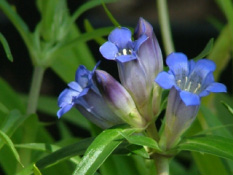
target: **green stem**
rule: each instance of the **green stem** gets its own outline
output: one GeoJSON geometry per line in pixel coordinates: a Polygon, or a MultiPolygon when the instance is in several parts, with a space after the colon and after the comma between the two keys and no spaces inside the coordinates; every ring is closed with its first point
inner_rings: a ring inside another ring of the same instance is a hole
{"type": "Polygon", "coordinates": [[[148,136],[152,138],[158,142],[159,138],[159,135],[156,127],[154,122],[151,122],[149,126],[147,127],[146,131],[148,135],[148,136]]]}
{"type": "MultiPolygon", "coordinates": [[[[43,77],[45,70],[45,68],[40,66],[35,66],[32,78],[32,82],[31,85],[28,99],[27,114],[27,119],[24,124],[23,128],[23,132],[24,134],[22,138],[22,143],[27,143],[34,142],[35,139],[37,134],[38,126],[38,120],[36,116],[33,115],[31,115],[36,113],[37,105],[40,92],[41,85],[43,77]]],[[[21,162],[26,166],[30,163],[31,159],[31,150],[23,149],[22,148],[19,152],[21,158],[21,162]]],[[[21,167],[19,166],[18,165],[17,170],[20,171],[21,167]]]]}
{"type": "Polygon", "coordinates": [[[161,26],[161,32],[164,46],[165,50],[167,56],[168,55],[175,50],[174,47],[172,38],[171,29],[169,21],[169,17],[168,13],[167,2],[166,0],[157,0],[157,8],[158,12],[159,22],[161,26]]]}
{"type": "Polygon", "coordinates": [[[42,81],[45,70],[45,68],[40,66],[35,66],[34,69],[32,80],[32,82],[29,94],[27,110],[27,114],[29,115],[35,113],[36,113],[36,111],[39,95],[42,81]]]}
{"type": "Polygon", "coordinates": [[[169,160],[170,162],[169,158],[162,155],[155,154],[153,155],[152,156],[153,160],[154,159],[157,172],[157,175],[169,175],[169,160]]]}

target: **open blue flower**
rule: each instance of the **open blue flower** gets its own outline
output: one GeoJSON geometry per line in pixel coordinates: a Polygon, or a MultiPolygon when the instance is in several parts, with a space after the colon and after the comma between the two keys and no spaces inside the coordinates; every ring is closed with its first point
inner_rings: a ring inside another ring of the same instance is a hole
{"type": "Polygon", "coordinates": [[[136,59],[137,59],[136,53],[142,43],[147,40],[147,36],[146,35],[142,35],[138,40],[134,41],[131,40],[131,35],[132,35],[130,30],[124,27],[120,27],[122,28],[117,28],[113,30],[110,34],[108,38],[108,41],[103,44],[100,48],[100,51],[104,58],[111,60],[116,60],[123,63],[126,62],[136,59]]]}
{"type": "Polygon", "coordinates": [[[192,60],[188,61],[187,56],[182,53],[171,53],[167,58],[166,62],[170,70],[167,72],[160,72],[155,80],[161,87],[165,89],[169,89],[175,87],[178,92],[179,90],[179,95],[182,100],[187,106],[192,105],[200,105],[200,101],[201,97],[207,96],[211,92],[217,93],[220,92],[226,92],[226,86],[221,83],[214,82],[213,72],[216,67],[214,62],[210,60],[204,59],[198,60],[196,63],[192,60]]]}

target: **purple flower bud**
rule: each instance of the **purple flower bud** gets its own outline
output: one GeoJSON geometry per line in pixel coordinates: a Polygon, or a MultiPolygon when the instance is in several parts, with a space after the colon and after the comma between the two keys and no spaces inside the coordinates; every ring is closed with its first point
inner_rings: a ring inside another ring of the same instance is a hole
{"type": "Polygon", "coordinates": [[[213,72],[215,69],[215,64],[212,60],[202,59],[196,62],[192,61],[194,60],[188,61],[187,56],[182,53],[171,53],[167,58],[166,62],[170,70],[167,72],[160,72],[155,80],[162,88],[167,89],[171,89],[168,99],[168,104],[166,112],[166,120],[164,132],[163,131],[161,142],[163,146],[165,142],[167,148],[171,148],[173,146],[178,142],[179,138],[186,130],[189,127],[196,116],[200,105],[201,98],[207,95],[211,92],[226,92],[226,86],[220,83],[214,82],[213,72]]]}
{"type": "Polygon", "coordinates": [[[98,70],[96,71],[95,72],[95,78],[96,84],[100,91],[102,95],[106,100],[114,113],[127,123],[134,127],[138,127],[140,128],[145,127],[146,124],[144,119],[140,115],[132,98],[125,88],[110,75],[106,72],[104,71],[98,70]]]}
{"type": "Polygon", "coordinates": [[[138,58],[141,62],[142,64],[145,68],[145,70],[147,77],[151,83],[155,80],[154,79],[157,75],[157,74],[163,70],[163,60],[161,50],[157,39],[153,31],[153,28],[150,23],[149,23],[145,20],[142,18],[140,18],[137,26],[135,30],[135,39],[139,38],[144,35],[145,35],[149,38],[144,42],[142,43],[137,52],[138,58]]]}
{"type": "Polygon", "coordinates": [[[76,72],[76,74],[75,81],[68,84],[69,88],[65,89],[59,96],[58,101],[58,105],[60,108],[58,112],[57,111],[57,116],[60,118],[63,114],[69,111],[72,107],[76,107],[86,118],[97,125],[102,128],[108,128],[114,125],[123,123],[123,120],[115,115],[108,106],[106,102],[101,95],[97,87],[93,84],[92,77],[95,70],[98,64],[97,64],[93,71],[91,71],[87,70],[84,66],[80,66],[76,72]]]}

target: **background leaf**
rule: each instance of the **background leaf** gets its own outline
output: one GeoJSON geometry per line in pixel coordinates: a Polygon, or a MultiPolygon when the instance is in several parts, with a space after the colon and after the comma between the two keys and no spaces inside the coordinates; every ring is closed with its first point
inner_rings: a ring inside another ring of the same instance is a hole
{"type": "Polygon", "coordinates": [[[11,148],[10,149],[12,152],[17,161],[22,165],[20,166],[23,166],[20,160],[19,154],[18,153],[14,146],[13,142],[11,140],[5,133],[0,130],[0,136],[1,138],[6,144],[7,145],[11,148]]]}
{"type": "Polygon", "coordinates": [[[223,137],[219,136],[207,135],[209,136],[199,136],[188,138],[184,140],[178,145],[178,149],[181,150],[196,151],[194,152],[206,153],[211,154],[216,156],[233,160],[233,139],[223,137]]]}
{"type": "Polygon", "coordinates": [[[13,62],[13,57],[9,46],[7,41],[4,36],[0,33],[0,41],[2,44],[6,54],[7,58],[12,62],[13,62]]]}

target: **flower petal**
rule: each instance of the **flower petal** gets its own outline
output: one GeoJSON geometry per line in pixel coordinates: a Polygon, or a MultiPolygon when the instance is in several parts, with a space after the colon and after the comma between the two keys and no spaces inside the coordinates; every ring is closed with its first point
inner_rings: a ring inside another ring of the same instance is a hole
{"type": "Polygon", "coordinates": [[[83,88],[85,88],[87,86],[88,82],[89,81],[88,76],[90,73],[90,71],[86,69],[86,67],[82,65],[80,65],[77,70],[76,73],[75,77],[75,81],[83,88]]]}
{"type": "Polygon", "coordinates": [[[106,42],[101,46],[99,50],[100,50],[100,52],[104,58],[111,60],[115,60],[116,54],[118,53],[118,49],[114,43],[108,41],[106,42]]]}
{"type": "Polygon", "coordinates": [[[182,53],[172,53],[167,57],[166,62],[170,69],[176,77],[177,79],[181,79],[183,78],[179,76],[187,76],[189,73],[189,69],[188,60],[186,55],[182,53]]]}
{"type": "Polygon", "coordinates": [[[227,92],[227,89],[225,85],[221,83],[219,83],[215,82],[211,84],[205,89],[208,91],[216,93],[221,92],[227,92]]]}
{"type": "Polygon", "coordinates": [[[82,91],[82,87],[76,82],[72,81],[74,82],[70,82],[68,85],[70,88],[78,92],[81,92],[82,91]]]}
{"type": "Polygon", "coordinates": [[[190,93],[192,92],[185,91],[181,91],[180,94],[180,96],[182,100],[185,104],[186,106],[195,105],[200,105],[200,97],[196,94],[190,93]]]}
{"type": "Polygon", "coordinates": [[[72,104],[73,100],[73,98],[78,96],[79,94],[79,92],[69,89],[66,89],[62,91],[58,98],[58,105],[59,107],[63,107],[67,105],[68,104],[72,104]]]}
{"type": "Polygon", "coordinates": [[[118,48],[119,49],[127,48],[128,42],[129,42],[133,41],[131,39],[131,31],[128,29],[124,27],[120,27],[122,28],[117,28],[113,30],[110,34],[108,38],[109,41],[115,44],[118,48]]]}
{"type": "Polygon", "coordinates": [[[137,51],[141,45],[143,43],[148,39],[147,35],[143,34],[145,35],[143,35],[134,42],[134,51],[137,51]]]}
{"type": "Polygon", "coordinates": [[[63,114],[64,114],[70,110],[73,106],[72,104],[67,104],[67,105],[58,110],[57,115],[59,119],[63,114]]]}
{"type": "Polygon", "coordinates": [[[155,82],[159,84],[162,88],[166,89],[170,89],[171,87],[175,85],[175,79],[173,75],[163,71],[164,72],[159,73],[155,80],[155,82]]]}
{"type": "Polygon", "coordinates": [[[195,65],[195,66],[190,74],[190,77],[194,76],[198,76],[197,75],[201,77],[203,81],[204,81],[204,80],[208,74],[214,71],[216,67],[215,63],[213,61],[205,59],[200,59],[202,60],[198,60],[195,65]]]}

